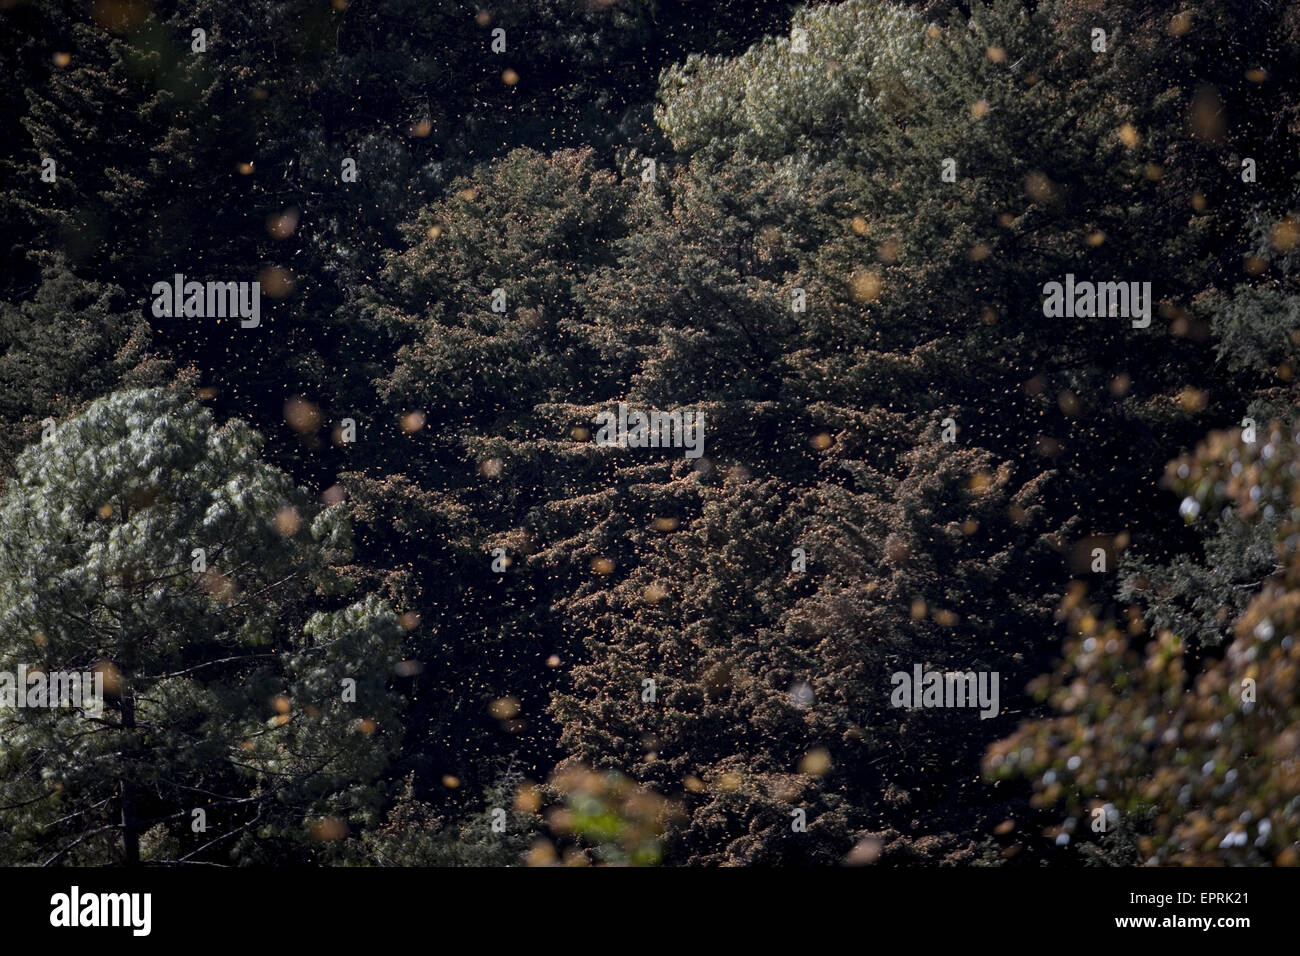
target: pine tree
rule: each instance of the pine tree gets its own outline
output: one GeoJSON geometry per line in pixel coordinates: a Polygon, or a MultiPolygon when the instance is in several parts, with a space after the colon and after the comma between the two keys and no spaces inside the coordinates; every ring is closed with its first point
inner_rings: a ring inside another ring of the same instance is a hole
{"type": "Polygon", "coordinates": [[[378,421],[369,436],[362,469],[344,475],[359,524],[359,555],[372,567],[391,569],[381,581],[394,601],[419,612],[421,624],[413,639],[430,675],[408,720],[422,755],[421,792],[449,772],[474,790],[488,787],[492,756],[518,752],[521,765],[538,780],[546,776],[556,734],[543,714],[556,673],[551,657],[568,660],[571,643],[549,605],[591,575],[585,564],[553,570],[535,559],[536,510],[598,485],[578,457],[563,461],[575,423],[552,406],[559,401],[596,393],[592,381],[604,378],[598,347],[574,331],[582,282],[597,263],[613,261],[613,244],[624,228],[625,189],[586,152],[562,151],[549,159],[522,149],[456,183],[449,196],[420,215],[407,229],[410,247],[392,256],[381,282],[357,306],[352,321],[383,326],[398,344],[390,371],[378,381],[378,421]],[[490,712],[495,700],[514,698],[522,713],[503,722],[490,712]],[[502,290],[505,312],[493,311],[494,290],[502,290]]]}
{"type": "Polygon", "coordinates": [[[364,823],[377,808],[375,782],[400,739],[387,680],[397,656],[399,630],[389,607],[372,596],[345,605],[333,565],[347,558],[350,531],[338,507],[318,511],[287,476],[259,460],[260,438],[239,420],[217,428],[209,411],[167,390],[122,391],[95,402],[19,456],[16,476],[0,504],[0,668],[102,673],[105,702],[101,716],[76,708],[8,710],[0,732],[1,790],[9,863],[77,863],[308,859],[318,852],[312,840],[334,839],[349,817],[364,823]]]}
{"type": "MultiPolygon", "coordinates": [[[[1270,466],[1222,444],[1172,477],[1201,519],[1183,522],[1154,476],[1212,427],[1294,426],[1297,325],[1300,27],[1295,4],[1098,5],[1090,0],[812,4],[684,0],[642,4],[510,0],[488,9],[413,0],[93,5],[31,0],[0,11],[0,63],[15,80],[0,95],[0,216],[14,263],[0,283],[0,477],[11,481],[1,512],[0,663],[100,667],[115,685],[102,725],[67,712],[21,713],[5,726],[0,860],[398,861],[404,863],[839,863],[856,843],[886,862],[975,862],[1073,853],[1089,798],[1124,807],[1091,859],[1286,861],[1288,779],[1252,761],[1291,742],[1284,702],[1237,713],[1218,690],[1245,674],[1237,656],[1269,657],[1274,691],[1289,672],[1255,628],[1284,626],[1287,515],[1215,498],[1216,468],[1270,466]],[[1222,719],[1243,790],[1161,769],[1091,741],[1112,793],[1059,789],[1074,753],[1054,734],[1111,713],[1119,740],[1143,744],[1171,710],[1187,721],[1222,719]],[[264,283],[262,327],[151,316],[146,292],[173,275],[264,283]],[[1035,783],[977,780],[980,757],[1016,717],[1046,713],[1022,687],[1057,654],[1057,616],[1084,641],[1041,689],[1066,716],[1028,724],[1035,783]],[[893,707],[889,675],[916,665],[1001,675],[1001,715],[893,707]],[[701,454],[603,444],[597,417],[619,406],[705,415],[701,454]],[[1149,281],[1146,316],[1048,314],[1047,282],[1149,281]],[[1271,821],[1247,851],[1215,821],[1172,805],[1175,783],[1271,821]],[[295,484],[346,485],[358,536],[353,559],[340,507],[317,513],[295,484]],[[1056,826],[1059,796],[1077,821],[1045,843],[1009,837],[999,821],[1056,826]],[[402,723],[383,687],[399,642],[389,604],[403,612],[402,723]],[[193,390],[266,434],[266,443],[176,397],[193,390]],[[215,794],[207,836],[185,825],[197,790],[215,794]],[[401,737],[400,790],[385,817],[383,775],[401,737]],[[521,774],[558,802],[533,841],[535,802],[521,774]],[[342,665],[356,671],[358,703],[338,699],[342,665]],[[491,828],[484,801],[510,817],[505,837],[491,828]],[[1186,693],[1191,679],[1207,681],[1209,704],[1186,693]]],[[[1284,474],[1251,486],[1286,496],[1284,474]]]]}
{"type": "Polygon", "coordinates": [[[20,450],[40,436],[44,419],[65,417],[79,410],[85,403],[122,385],[161,385],[169,376],[169,364],[152,353],[149,327],[131,307],[121,288],[80,280],[70,271],[65,260],[56,256],[42,269],[40,284],[30,298],[17,304],[0,301],[0,420],[6,424],[0,432],[0,463],[8,474],[20,450]]]}

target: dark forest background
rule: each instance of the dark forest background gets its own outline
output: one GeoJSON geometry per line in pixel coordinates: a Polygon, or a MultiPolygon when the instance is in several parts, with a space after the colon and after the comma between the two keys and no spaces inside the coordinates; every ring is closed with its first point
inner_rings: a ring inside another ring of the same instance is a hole
{"type": "Polygon", "coordinates": [[[0,712],[0,863],[887,865],[1300,864],[1300,438],[1293,429],[1300,324],[1300,3],[1187,2],[798,3],[757,0],[525,0],[479,5],[423,0],[0,1],[0,235],[0,668],[98,669],[110,692],[104,717],[18,709],[0,712]],[[705,412],[705,455],[596,444],[596,415],[616,405],[705,412]],[[1000,674],[1001,713],[891,707],[891,673],[915,666],[1000,674]],[[1046,318],[1042,286],[1065,278],[1151,283],[1150,326],[1116,316],[1046,318]],[[153,315],[153,283],[261,281],[262,322],[153,315]]]}

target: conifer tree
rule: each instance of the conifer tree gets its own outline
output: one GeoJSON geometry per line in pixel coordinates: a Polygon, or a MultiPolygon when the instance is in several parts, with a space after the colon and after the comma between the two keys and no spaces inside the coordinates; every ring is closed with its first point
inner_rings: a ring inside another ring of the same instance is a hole
{"type": "Polygon", "coordinates": [[[1288,486],[1247,435],[1290,461],[1300,332],[1296,290],[1300,26],[1296,3],[888,2],[506,0],[488,9],[420,0],[79,4],[33,0],[0,9],[1,218],[12,263],[0,282],[0,666],[99,667],[113,682],[106,716],[21,711],[0,730],[0,859],[27,862],[169,861],[839,863],[855,844],[885,862],[978,862],[1079,852],[1108,861],[1288,862],[1290,779],[1257,760],[1292,743],[1285,700],[1239,710],[1221,689],[1249,676],[1276,698],[1289,672],[1266,630],[1286,631],[1288,486]],[[262,282],[262,324],[152,315],[147,290],[178,272],[188,279],[262,282]],[[1000,713],[896,706],[890,676],[917,666],[1000,675],[1000,713]],[[600,421],[617,408],[703,414],[702,448],[608,443],[600,421]],[[1131,314],[1049,305],[1051,283],[1135,282],[1131,314]],[[1197,522],[1183,521],[1154,476],[1213,427],[1243,429],[1170,473],[1197,522]],[[1217,798],[1271,827],[1247,847],[1206,806],[1217,798]],[[1225,729],[1223,746],[1149,739],[1173,719],[1225,729]],[[1098,849],[1079,840],[1092,800],[1123,811],[1098,849]],[[980,781],[980,758],[1018,717],[1029,770],[999,743],[980,781]],[[1033,696],[1024,685],[1054,665],[1062,623],[1081,640],[1033,696]],[[195,391],[237,421],[223,428],[180,395],[195,391]],[[1046,842],[1007,837],[1004,820],[1049,828],[1046,842]],[[1243,761],[1233,781],[1179,760],[1243,761]],[[296,485],[331,485],[331,504],[320,513],[296,485]],[[401,718],[384,688],[400,647],[401,718]],[[556,803],[537,831],[542,791],[556,803]],[[207,808],[206,835],[185,816],[207,808]]]}
{"type": "Polygon", "coordinates": [[[454,184],[453,192],[408,226],[409,248],[392,256],[381,282],[357,304],[352,321],[382,327],[398,344],[392,370],[376,384],[386,426],[376,426],[364,468],[345,476],[359,524],[359,554],[373,567],[392,569],[381,581],[394,601],[419,611],[421,626],[412,637],[436,684],[420,696],[409,722],[433,781],[450,772],[468,786],[488,787],[492,755],[518,752],[522,766],[537,779],[545,778],[555,735],[544,713],[555,672],[551,657],[569,658],[570,643],[549,605],[591,575],[585,564],[552,570],[536,561],[538,511],[599,486],[580,455],[569,456],[574,422],[553,407],[558,401],[595,394],[593,381],[606,378],[598,347],[575,332],[582,283],[596,263],[611,261],[627,198],[612,174],[598,169],[590,152],[562,151],[549,159],[522,149],[454,184]],[[489,713],[494,702],[507,696],[519,702],[520,716],[503,721],[489,713]],[[494,290],[502,290],[504,312],[493,311],[494,290]]]}
{"type": "Polygon", "coordinates": [[[337,838],[349,817],[363,823],[378,808],[375,784],[400,737],[387,681],[397,657],[399,630],[389,607],[371,595],[347,604],[332,566],[348,558],[349,528],[338,507],[319,511],[287,476],[259,460],[259,437],[238,420],[218,428],[208,410],[169,391],[121,391],[93,403],[22,454],[0,510],[0,669],[102,673],[105,703],[99,716],[79,707],[7,710],[0,733],[0,787],[9,863],[110,863],[310,859],[319,852],[312,841],[337,838]]]}
{"type": "Polygon", "coordinates": [[[80,410],[83,404],[122,385],[160,384],[168,378],[169,364],[154,353],[149,328],[132,307],[121,288],[81,280],[72,273],[64,259],[56,255],[41,271],[40,284],[31,297],[18,303],[0,302],[0,422],[0,466],[8,476],[21,449],[39,438],[44,420],[62,418],[80,410]]]}

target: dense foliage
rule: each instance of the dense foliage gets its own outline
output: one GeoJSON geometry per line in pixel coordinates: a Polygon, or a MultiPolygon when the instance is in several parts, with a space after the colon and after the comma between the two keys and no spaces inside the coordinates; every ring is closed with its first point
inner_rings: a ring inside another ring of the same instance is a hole
{"type": "Polygon", "coordinates": [[[0,9],[0,65],[19,80],[0,97],[2,215],[11,263],[0,280],[0,666],[103,667],[118,683],[99,727],[63,711],[0,724],[0,861],[364,862],[453,865],[576,862],[688,864],[1298,862],[1295,751],[1293,394],[1300,336],[1296,259],[1300,254],[1300,3],[979,3],[516,0],[484,7],[402,0],[220,4],[27,0],[0,9]],[[260,281],[261,322],[155,314],[153,284],[260,281]],[[917,668],[998,676],[997,711],[896,705],[892,677],[917,668]],[[701,445],[604,441],[602,421],[621,408],[702,417],[701,445]],[[1125,311],[1046,309],[1049,283],[1135,283],[1125,311]],[[225,795],[203,835],[189,826],[195,789],[225,795]],[[1258,682],[1253,706],[1240,702],[1241,678],[1258,682]]]}

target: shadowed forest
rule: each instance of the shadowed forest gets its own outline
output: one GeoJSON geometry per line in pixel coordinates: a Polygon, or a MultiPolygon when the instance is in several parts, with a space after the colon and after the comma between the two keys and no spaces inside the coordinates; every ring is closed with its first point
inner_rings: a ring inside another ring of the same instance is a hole
{"type": "Polygon", "coordinates": [[[1300,2],[525,0],[475,5],[437,0],[0,0],[0,865],[667,866],[1087,866],[1300,864],[1300,385],[1300,2]],[[71,700],[60,675],[85,675],[98,701],[71,700]]]}

